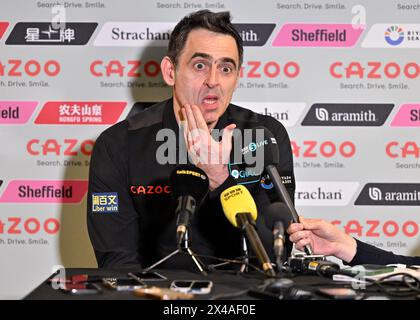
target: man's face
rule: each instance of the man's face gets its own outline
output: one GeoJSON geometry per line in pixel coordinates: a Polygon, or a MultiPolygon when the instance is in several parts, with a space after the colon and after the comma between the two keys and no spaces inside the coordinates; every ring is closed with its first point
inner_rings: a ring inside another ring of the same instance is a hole
{"type": "Polygon", "coordinates": [[[237,46],[233,36],[213,32],[203,29],[197,29],[190,32],[185,45],[178,59],[178,63],[175,70],[175,78],[173,91],[175,112],[178,112],[180,107],[188,103],[198,105],[209,128],[214,128],[219,118],[225,111],[230,102],[238,80],[239,59],[237,46]]]}

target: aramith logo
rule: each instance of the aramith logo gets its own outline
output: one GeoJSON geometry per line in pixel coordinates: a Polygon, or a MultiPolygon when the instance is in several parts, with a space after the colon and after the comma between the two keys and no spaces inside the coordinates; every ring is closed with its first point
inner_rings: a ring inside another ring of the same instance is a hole
{"type": "Polygon", "coordinates": [[[384,205],[407,206],[420,206],[420,184],[402,183],[367,183],[364,187],[354,205],[384,205]]]}
{"type": "Polygon", "coordinates": [[[49,22],[21,22],[16,24],[6,41],[6,45],[86,45],[98,24],[96,23],[67,23],[59,24],[56,26],[49,22]]]}
{"type": "Polygon", "coordinates": [[[318,103],[313,105],[302,122],[302,126],[382,126],[388,117],[394,106],[393,104],[334,104],[328,103],[322,104],[318,103]]]}
{"type": "Polygon", "coordinates": [[[241,37],[243,42],[243,46],[264,46],[271,34],[274,29],[275,24],[234,24],[235,29],[237,30],[241,37]]]}

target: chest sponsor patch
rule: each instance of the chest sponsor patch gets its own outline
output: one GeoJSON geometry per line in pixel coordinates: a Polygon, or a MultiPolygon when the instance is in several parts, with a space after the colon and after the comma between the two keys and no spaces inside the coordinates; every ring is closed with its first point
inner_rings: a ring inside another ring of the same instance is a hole
{"type": "Polygon", "coordinates": [[[230,175],[236,180],[238,184],[243,184],[241,185],[255,183],[259,181],[261,176],[261,172],[259,172],[250,167],[245,163],[229,163],[228,166],[230,175]]]}
{"type": "Polygon", "coordinates": [[[108,192],[106,193],[92,193],[92,212],[95,213],[117,213],[119,209],[118,208],[118,193],[116,192],[108,192]]]}

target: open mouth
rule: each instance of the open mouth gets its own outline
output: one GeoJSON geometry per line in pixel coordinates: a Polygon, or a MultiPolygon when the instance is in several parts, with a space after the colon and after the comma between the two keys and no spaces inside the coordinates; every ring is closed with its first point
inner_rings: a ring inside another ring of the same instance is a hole
{"type": "Polygon", "coordinates": [[[211,106],[216,104],[218,101],[219,100],[217,96],[215,95],[208,95],[203,98],[205,99],[202,99],[202,104],[207,106],[211,106]]]}

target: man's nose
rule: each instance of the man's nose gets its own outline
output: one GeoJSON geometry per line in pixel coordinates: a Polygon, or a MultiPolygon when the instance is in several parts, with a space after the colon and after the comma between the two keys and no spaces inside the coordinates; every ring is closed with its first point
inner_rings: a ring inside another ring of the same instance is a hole
{"type": "Polygon", "coordinates": [[[209,72],[205,81],[205,83],[208,87],[212,88],[218,85],[219,83],[219,76],[217,67],[211,67],[210,71],[209,72]]]}

